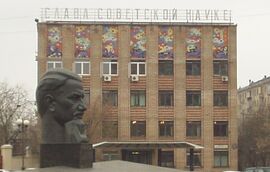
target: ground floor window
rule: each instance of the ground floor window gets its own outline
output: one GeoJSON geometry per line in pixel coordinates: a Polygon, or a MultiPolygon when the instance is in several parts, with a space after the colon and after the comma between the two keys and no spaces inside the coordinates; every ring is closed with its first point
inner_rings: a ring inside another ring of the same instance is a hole
{"type": "Polygon", "coordinates": [[[103,151],[103,159],[104,161],[115,160],[120,160],[120,153],[117,151],[103,151]]]}
{"type": "Polygon", "coordinates": [[[219,149],[215,149],[214,152],[214,166],[217,167],[228,167],[228,150],[219,149]]]}
{"type": "MultiPolygon", "coordinates": [[[[193,166],[196,167],[201,167],[201,150],[194,150],[193,159],[193,166]]],[[[189,167],[190,165],[190,154],[189,150],[187,150],[186,155],[186,166],[189,167]]]]}
{"type": "Polygon", "coordinates": [[[160,151],[160,155],[161,154],[159,157],[161,158],[160,162],[160,166],[165,167],[169,167],[173,168],[174,166],[174,151],[160,151]]]}

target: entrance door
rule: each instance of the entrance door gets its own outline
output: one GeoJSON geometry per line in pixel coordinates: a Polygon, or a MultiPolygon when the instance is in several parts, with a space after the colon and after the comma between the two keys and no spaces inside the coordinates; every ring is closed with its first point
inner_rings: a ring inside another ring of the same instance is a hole
{"type": "Polygon", "coordinates": [[[122,150],[122,159],[126,161],[129,161],[139,163],[148,164],[152,164],[152,150],[122,150]]]}

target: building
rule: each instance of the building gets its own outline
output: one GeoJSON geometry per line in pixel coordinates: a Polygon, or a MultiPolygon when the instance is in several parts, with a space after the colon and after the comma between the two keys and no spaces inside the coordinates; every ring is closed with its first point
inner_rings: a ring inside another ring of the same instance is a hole
{"type": "Polygon", "coordinates": [[[259,110],[259,108],[261,108],[265,107],[270,104],[270,77],[264,76],[264,78],[256,82],[254,82],[250,80],[248,86],[241,88],[238,89],[238,99],[239,111],[238,115],[239,119],[239,122],[243,122],[245,118],[248,118],[251,111],[255,112],[259,110]]]}
{"type": "MultiPolygon", "coordinates": [[[[222,171],[226,169],[237,169],[237,97],[236,42],[236,26],[230,22],[224,23],[172,22],[133,22],[101,21],[52,21],[47,16],[48,20],[37,22],[38,34],[38,77],[51,68],[63,67],[72,70],[82,76],[83,83],[89,108],[85,115],[86,120],[90,118],[98,119],[99,123],[91,124],[96,126],[91,138],[93,143],[105,141],[182,141],[204,146],[203,150],[195,150],[194,164],[196,169],[204,171],[222,171]]],[[[185,149],[175,149],[171,148],[130,150],[126,147],[119,147],[114,149],[100,149],[96,151],[96,160],[116,159],[118,158],[143,163],[185,169],[189,164],[189,151],[185,149]]]]}

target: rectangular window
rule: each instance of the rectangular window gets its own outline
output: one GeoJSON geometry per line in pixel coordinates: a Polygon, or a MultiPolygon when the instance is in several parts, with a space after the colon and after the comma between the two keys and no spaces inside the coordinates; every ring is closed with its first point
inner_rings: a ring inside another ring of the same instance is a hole
{"type": "Polygon", "coordinates": [[[173,75],[174,71],[173,65],[173,61],[171,60],[159,60],[158,69],[159,67],[159,75],[173,75]]]}
{"type": "Polygon", "coordinates": [[[159,106],[174,106],[174,100],[173,91],[163,90],[161,91],[159,91],[159,106]]]}
{"type": "Polygon", "coordinates": [[[102,99],[103,105],[113,106],[117,106],[118,104],[118,91],[116,90],[103,90],[102,93],[102,99]]]}
{"type": "MultiPolygon", "coordinates": [[[[201,167],[201,150],[194,150],[193,157],[193,165],[196,167],[201,167]]],[[[187,149],[186,156],[186,166],[188,166],[189,168],[190,164],[190,153],[187,149]]]]}
{"type": "Polygon", "coordinates": [[[84,101],[87,106],[90,104],[90,92],[89,88],[87,89],[85,89],[84,92],[84,101]]]}
{"type": "Polygon", "coordinates": [[[118,151],[103,151],[103,160],[105,161],[118,160],[122,159],[120,157],[120,155],[118,151]]]}
{"type": "Polygon", "coordinates": [[[90,73],[90,62],[75,62],[75,73],[79,75],[89,75],[90,73]]]}
{"type": "Polygon", "coordinates": [[[172,121],[159,121],[159,136],[164,137],[173,137],[174,135],[174,122],[172,121]]]}
{"type": "Polygon", "coordinates": [[[228,106],[228,92],[226,91],[214,91],[214,106],[228,106]]]}
{"type": "Polygon", "coordinates": [[[105,138],[117,138],[118,136],[118,122],[116,121],[103,121],[102,124],[102,137],[105,138]]]}
{"type": "Polygon", "coordinates": [[[228,121],[215,121],[214,124],[214,137],[227,137],[228,135],[228,121]]]}
{"type": "Polygon", "coordinates": [[[146,94],[145,90],[131,90],[130,96],[131,100],[130,100],[131,102],[130,103],[132,107],[145,107],[146,95],[146,94]]]}
{"type": "Polygon", "coordinates": [[[186,94],[186,106],[201,106],[201,91],[187,91],[186,94]]]}
{"type": "Polygon", "coordinates": [[[103,62],[103,67],[102,65],[103,72],[101,73],[108,75],[112,75],[117,76],[118,74],[118,62],[103,62]]]}
{"type": "Polygon", "coordinates": [[[214,75],[228,76],[228,62],[223,60],[219,61],[214,61],[213,68],[214,66],[214,75]]]}
{"type": "Polygon", "coordinates": [[[144,62],[131,62],[130,65],[130,75],[134,75],[145,76],[146,74],[146,63],[144,62]]]}
{"type": "Polygon", "coordinates": [[[168,167],[173,168],[174,166],[174,151],[163,151],[159,152],[161,153],[161,166],[164,167],[168,167]]]}
{"type": "Polygon", "coordinates": [[[52,69],[58,68],[62,68],[62,61],[48,61],[47,64],[47,70],[52,69]]]}
{"type": "Polygon", "coordinates": [[[216,149],[215,151],[214,149],[214,167],[226,167],[230,166],[228,164],[228,150],[223,150],[219,149],[221,150],[216,149]]]}
{"type": "Polygon", "coordinates": [[[145,137],[146,135],[146,122],[144,121],[131,121],[131,126],[130,124],[131,128],[130,130],[131,134],[131,137],[145,137]]]}
{"type": "Polygon", "coordinates": [[[201,122],[199,121],[187,121],[186,126],[186,136],[189,137],[200,137],[201,135],[201,122]]]}
{"type": "Polygon", "coordinates": [[[186,64],[186,75],[200,75],[201,73],[201,62],[199,61],[187,61],[186,64]]]}

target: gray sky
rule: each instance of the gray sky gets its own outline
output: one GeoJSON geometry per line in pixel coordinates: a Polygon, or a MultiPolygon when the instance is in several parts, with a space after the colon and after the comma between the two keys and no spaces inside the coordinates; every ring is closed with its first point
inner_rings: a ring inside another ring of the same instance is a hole
{"type": "Polygon", "coordinates": [[[40,17],[40,8],[48,7],[51,8],[106,8],[155,8],[159,9],[166,8],[170,9],[174,8],[181,9],[227,9],[232,10],[233,21],[238,25],[237,30],[237,37],[238,79],[238,87],[242,87],[248,85],[248,79],[255,81],[262,79],[265,75],[270,76],[270,55],[266,53],[270,47],[270,33],[265,32],[270,30],[270,0],[163,0],[154,1],[138,0],[129,1],[119,0],[0,0],[0,81],[6,81],[12,85],[19,84],[23,85],[30,92],[30,98],[34,100],[35,89],[37,84],[37,65],[35,59],[37,48],[37,35],[35,19],[40,17]]]}

